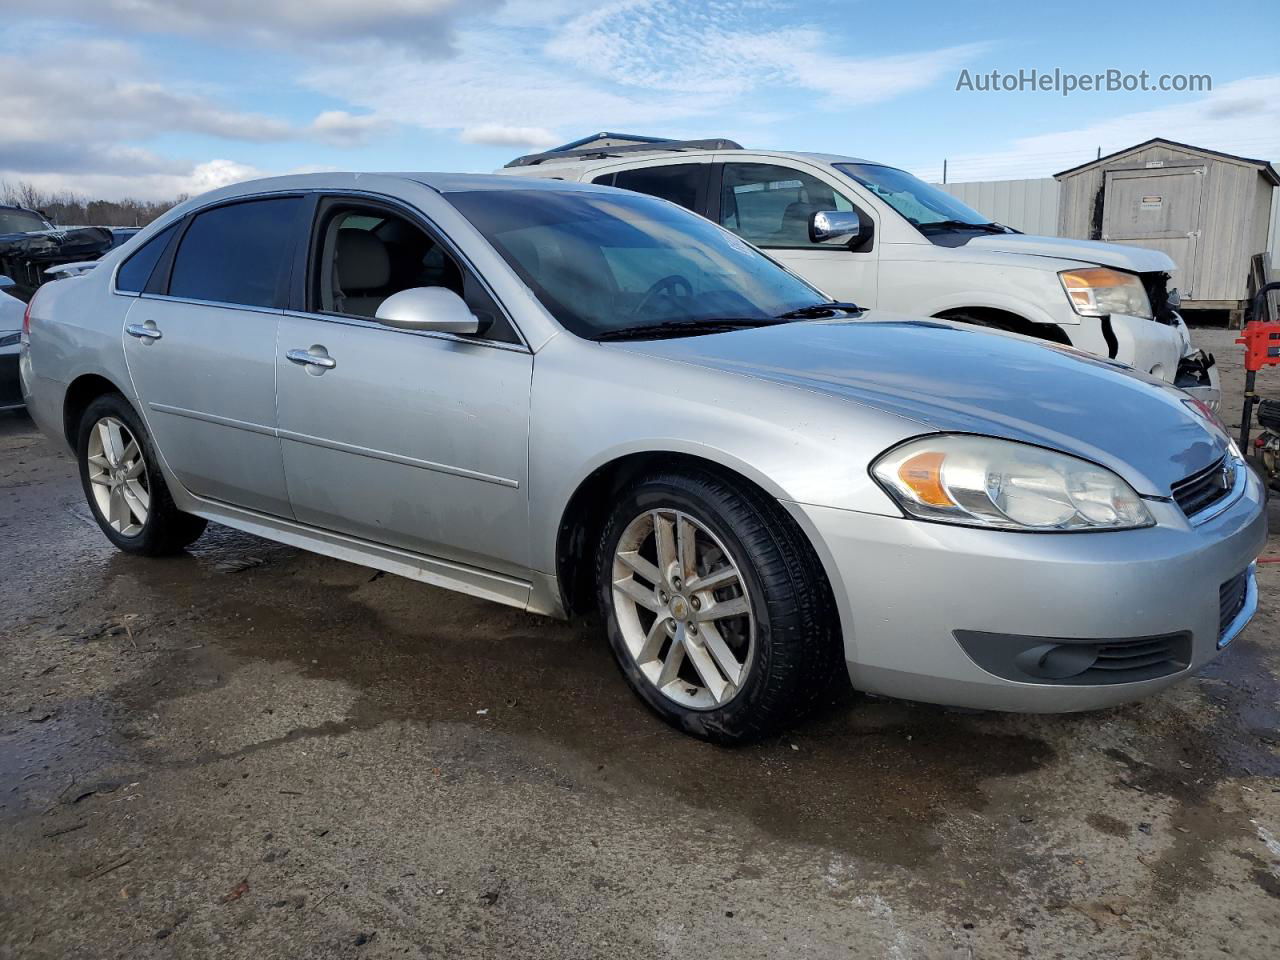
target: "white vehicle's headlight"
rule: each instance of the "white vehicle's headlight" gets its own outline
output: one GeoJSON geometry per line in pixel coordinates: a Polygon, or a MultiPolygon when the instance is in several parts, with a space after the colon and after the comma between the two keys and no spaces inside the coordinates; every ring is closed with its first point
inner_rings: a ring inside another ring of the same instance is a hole
{"type": "Polygon", "coordinates": [[[1099,317],[1115,313],[1151,319],[1153,315],[1148,295],[1138,275],[1100,267],[1063,271],[1059,275],[1064,290],[1076,313],[1084,316],[1099,317]]]}
{"type": "Polygon", "coordinates": [[[908,514],[917,518],[965,525],[1029,531],[1089,531],[1127,529],[1152,525],[1154,521],[1138,494],[1122,479],[1107,469],[1072,456],[1018,442],[971,435],[936,435],[921,437],[888,451],[872,464],[872,474],[908,514]]]}

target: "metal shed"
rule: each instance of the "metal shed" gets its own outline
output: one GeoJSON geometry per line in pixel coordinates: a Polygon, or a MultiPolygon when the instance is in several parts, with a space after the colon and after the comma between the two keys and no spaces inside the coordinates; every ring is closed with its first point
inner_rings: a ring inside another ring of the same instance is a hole
{"type": "Polygon", "coordinates": [[[1186,309],[1227,309],[1239,314],[1248,298],[1251,258],[1267,250],[1274,188],[1280,185],[1280,175],[1269,162],[1241,157],[1163,139],[1156,138],[1054,175],[1061,185],[1058,232],[1061,236],[1124,243],[1160,250],[1170,255],[1178,267],[1174,280],[1186,309]]]}

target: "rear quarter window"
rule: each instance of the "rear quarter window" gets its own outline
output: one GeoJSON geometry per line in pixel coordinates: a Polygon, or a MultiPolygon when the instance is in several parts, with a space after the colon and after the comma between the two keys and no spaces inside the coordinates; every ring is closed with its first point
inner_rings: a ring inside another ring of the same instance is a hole
{"type": "Polygon", "coordinates": [[[145,290],[155,268],[173,236],[177,225],[173,224],[158,233],[146,242],[123,262],[116,274],[116,289],[122,292],[140,293],[145,290]]]}
{"type": "Polygon", "coordinates": [[[303,202],[302,197],[277,197],[232,203],[197,214],[181,240],[173,262],[168,294],[175,297],[264,308],[277,308],[285,306],[287,273],[291,263],[303,202]]]}

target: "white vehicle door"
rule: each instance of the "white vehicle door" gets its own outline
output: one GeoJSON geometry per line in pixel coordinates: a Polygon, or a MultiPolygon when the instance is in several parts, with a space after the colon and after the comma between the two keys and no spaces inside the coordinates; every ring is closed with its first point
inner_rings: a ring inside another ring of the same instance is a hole
{"type": "Polygon", "coordinates": [[[727,155],[719,170],[718,185],[713,183],[709,214],[712,219],[757,246],[831,296],[867,307],[877,306],[877,248],[879,243],[870,214],[830,183],[808,171],[777,161],[736,160],[727,155]],[[870,220],[874,228],[869,240],[853,247],[847,241],[811,242],[808,229],[810,216],[817,211],[857,211],[864,220],[870,220]]]}

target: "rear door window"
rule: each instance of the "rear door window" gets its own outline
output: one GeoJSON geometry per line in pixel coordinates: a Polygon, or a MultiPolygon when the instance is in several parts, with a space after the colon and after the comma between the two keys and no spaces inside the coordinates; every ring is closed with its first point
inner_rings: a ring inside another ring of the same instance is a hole
{"type": "Polygon", "coordinates": [[[288,275],[304,200],[297,196],[271,198],[233,203],[197,214],[181,240],[174,258],[168,292],[173,297],[265,308],[281,308],[286,304],[288,275]]]}
{"type": "MultiPolygon", "coordinates": [[[[672,164],[621,171],[608,175],[613,177],[610,185],[646,194],[670,201],[698,213],[703,213],[703,199],[710,164],[672,164]]],[[[598,183],[604,182],[604,177],[594,181],[598,183]]]]}

